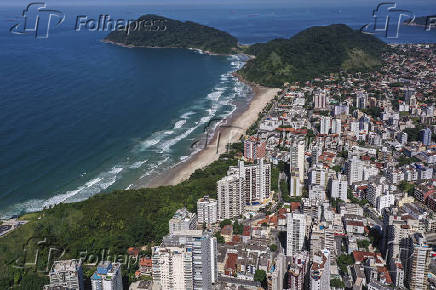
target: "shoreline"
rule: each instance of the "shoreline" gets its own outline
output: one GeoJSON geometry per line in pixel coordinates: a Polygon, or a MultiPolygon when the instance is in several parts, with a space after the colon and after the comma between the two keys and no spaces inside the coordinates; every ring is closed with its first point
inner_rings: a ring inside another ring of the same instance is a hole
{"type": "Polygon", "coordinates": [[[102,39],[101,42],[110,44],[118,46],[125,48],[147,48],[160,49],[164,48],[173,49],[179,48],[180,49],[186,49],[199,52],[201,54],[211,55],[218,56],[229,56],[233,54],[220,54],[205,50],[202,50],[198,48],[192,48],[172,47],[167,47],[149,46],[145,46],[129,45],[122,43],[106,39],[102,39]]]}
{"type": "Polygon", "coordinates": [[[276,95],[280,88],[269,88],[256,84],[251,83],[245,80],[239,75],[235,74],[239,80],[251,87],[253,94],[252,98],[244,109],[235,111],[221,124],[213,131],[213,137],[207,143],[206,147],[194,153],[189,157],[168,170],[158,175],[147,182],[142,182],[139,179],[133,188],[155,188],[161,186],[175,185],[183,182],[189,179],[191,175],[195,170],[203,168],[218,159],[219,155],[225,152],[227,143],[235,143],[257,119],[259,114],[264,108],[276,95]]]}

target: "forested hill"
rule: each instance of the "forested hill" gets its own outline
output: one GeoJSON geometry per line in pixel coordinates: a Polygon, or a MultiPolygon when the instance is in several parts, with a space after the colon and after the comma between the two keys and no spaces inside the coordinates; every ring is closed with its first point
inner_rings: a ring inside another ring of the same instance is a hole
{"type": "Polygon", "coordinates": [[[206,26],[193,22],[188,21],[184,22],[163,17],[156,15],[143,15],[136,22],[131,24],[129,28],[129,34],[126,30],[111,32],[104,40],[125,45],[147,47],[163,47],[192,48],[199,49],[213,53],[224,54],[232,53],[237,47],[237,39],[226,32],[221,31],[211,27],[206,26]]]}
{"type": "Polygon", "coordinates": [[[342,70],[349,71],[364,71],[378,66],[381,62],[380,56],[386,45],[374,36],[363,34],[342,24],[312,27],[303,31],[288,39],[276,39],[266,43],[255,44],[247,49],[247,53],[257,57],[249,61],[239,72],[246,79],[266,86],[277,87],[286,82],[299,81],[306,81],[323,74],[342,70]]]}

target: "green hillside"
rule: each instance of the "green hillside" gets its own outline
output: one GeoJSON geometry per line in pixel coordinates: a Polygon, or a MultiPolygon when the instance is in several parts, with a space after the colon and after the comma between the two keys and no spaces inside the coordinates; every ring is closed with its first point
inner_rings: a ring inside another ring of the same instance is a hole
{"type": "Polygon", "coordinates": [[[211,27],[205,26],[194,22],[188,21],[184,22],[155,15],[144,15],[139,18],[135,24],[131,24],[129,34],[125,31],[115,31],[110,33],[105,40],[127,45],[135,46],[154,47],[187,48],[195,48],[214,53],[225,54],[232,53],[237,47],[237,39],[229,34],[211,27]]]}
{"type": "MultiPolygon", "coordinates": [[[[81,202],[60,204],[39,213],[30,214],[24,217],[32,221],[0,239],[0,289],[21,289],[25,290],[42,289],[41,285],[48,282],[44,268],[60,257],[64,259],[94,256],[101,256],[102,251],[110,251],[110,255],[126,255],[127,247],[148,245],[159,242],[168,232],[168,222],[178,208],[186,207],[189,211],[196,211],[196,203],[199,198],[205,195],[216,197],[216,181],[225,176],[229,166],[237,165],[236,150],[230,153],[221,155],[219,160],[204,168],[194,172],[189,180],[175,186],[167,186],[135,190],[122,190],[104,194],[100,194],[81,202]],[[36,265],[31,265],[37,255],[38,257],[36,265]],[[49,258],[50,248],[56,249],[49,258]],[[66,254],[60,256],[63,250],[66,254]]],[[[128,270],[123,267],[123,280],[127,283],[129,274],[132,275],[137,268],[137,265],[128,270]]],[[[89,277],[94,269],[85,269],[85,276],[89,277]]]]}
{"type": "Polygon", "coordinates": [[[375,67],[381,64],[380,56],[386,45],[380,40],[370,35],[366,35],[354,30],[343,24],[334,24],[336,25],[312,27],[303,31],[288,39],[277,39],[261,44],[255,44],[248,48],[246,52],[257,57],[250,61],[240,70],[240,74],[246,79],[266,86],[277,87],[286,82],[309,80],[320,75],[341,70],[350,71],[364,71],[375,67]]]}

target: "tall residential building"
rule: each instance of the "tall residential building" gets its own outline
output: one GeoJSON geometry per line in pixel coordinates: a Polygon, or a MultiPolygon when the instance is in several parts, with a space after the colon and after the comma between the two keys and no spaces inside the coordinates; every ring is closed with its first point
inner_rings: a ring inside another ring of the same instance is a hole
{"type": "Polygon", "coordinates": [[[328,134],[330,133],[331,125],[331,121],[332,123],[331,117],[323,116],[322,115],[320,122],[320,134],[328,134]]]}
{"type": "Polygon", "coordinates": [[[327,108],[327,96],[325,92],[323,91],[319,92],[314,93],[313,97],[314,109],[323,109],[327,108]]]}
{"type": "Polygon", "coordinates": [[[322,249],[324,250],[316,252],[313,258],[313,262],[310,269],[310,290],[330,290],[330,252],[326,249],[322,249]]]}
{"type": "Polygon", "coordinates": [[[332,122],[331,128],[331,132],[332,134],[336,134],[340,135],[342,132],[342,130],[341,119],[333,119],[332,122]]]}
{"type": "Polygon", "coordinates": [[[358,92],[356,96],[356,107],[360,109],[363,109],[367,107],[368,99],[368,95],[366,93],[362,92],[358,92]]]}
{"type": "Polygon", "coordinates": [[[271,165],[264,163],[264,159],[259,159],[256,164],[245,165],[243,161],[239,161],[238,166],[230,167],[227,173],[228,175],[221,179],[217,182],[218,202],[218,219],[227,219],[239,216],[244,213],[245,204],[250,204],[255,201],[262,201],[270,197],[271,187],[271,165]]]}
{"type": "Polygon", "coordinates": [[[347,191],[348,185],[346,176],[341,174],[339,174],[335,177],[330,179],[329,184],[329,190],[330,196],[331,198],[340,199],[344,201],[348,200],[347,199],[347,191]]]}
{"type": "Polygon", "coordinates": [[[359,135],[360,131],[360,123],[355,121],[351,122],[350,123],[350,130],[355,136],[359,135]]]}
{"type": "Polygon", "coordinates": [[[293,171],[295,172],[291,172],[290,181],[290,196],[293,197],[301,196],[302,195],[303,185],[300,180],[298,171],[293,171]]]}
{"type": "Polygon", "coordinates": [[[416,106],[416,90],[413,88],[407,88],[404,93],[405,93],[405,100],[408,105],[412,106],[416,106]]]}
{"type": "Polygon", "coordinates": [[[98,265],[95,273],[91,276],[91,280],[92,290],[122,290],[123,288],[122,282],[121,265],[120,263],[112,263],[109,261],[101,261],[98,265]]]}
{"type": "Polygon", "coordinates": [[[322,201],[326,200],[326,194],[325,187],[320,185],[311,185],[309,188],[309,199],[312,200],[317,200],[322,201]]]}
{"type": "Polygon", "coordinates": [[[188,212],[186,208],[182,208],[177,210],[172,219],[170,219],[169,224],[169,232],[170,234],[176,231],[181,231],[185,230],[196,229],[197,225],[197,214],[188,212]]]}
{"type": "Polygon", "coordinates": [[[396,137],[397,137],[397,140],[403,145],[407,144],[408,140],[408,134],[405,132],[399,132],[396,137]]]}
{"type": "Polygon", "coordinates": [[[362,162],[357,155],[353,155],[351,159],[346,162],[346,168],[348,183],[350,185],[356,182],[359,182],[363,180],[363,166],[362,162]]]}
{"type": "Polygon", "coordinates": [[[218,205],[216,200],[214,199],[209,198],[209,196],[203,196],[205,197],[199,199],[197,203],[197,208],[198,224],[200,225],[207,224],[205,225],[210,225],[216,223],[218,220],[218,205]]]}
{"type": "MultiPolygon", "coordinates": [[[[258,159],[256,164],[252,165],[246,165],[243,161],[239,161],[239,165],[238,169],[240,178],[245,178],[244,187],[245,202],[249,204],[255,201],[262,201],[270,197],[271,187],[271,166],[269,163],[265,163],[263,159],[258,159]]],[[[228,171],[232,171],[231,167],[228,171]]]]}
{"type": "Polygon", "coordinates": [[[327,186],[329,170],[322,165],[324,164],[315,164],[310,170],[308,176],[309,174],[309,181],[311,185],[319,185],[325,187],[327,186]]]}
{"type": "Polygon", "coordinates": [[[381,215],[384,208],[390,207],[394,205],[395,203],[395,196],[392,194],[391,194],[387,193],[389,194],[384,194],[377,197],[376,204],[376,209],[380,215],[381,215]]]}
{"type": "Polygon", "coordinates": [[[307,273],[309,264],[309,254],[306,250],[301,252],[294,253],[294,254],[291,258],[291,262],[289,266],[287,284],[287,289],[304,290],[306,273],[307,273]]]}
{"type": "Polygon", "coordinates": [[[192,253],[191,267],[188,268],[192,270],[192,279],[193,289],[210,289],[217,279],[217,245],[216,238],[211,235],[210,233],[199,230],[188,230],[190,231],[178,232],[172,235],[167,235],[163,240],[162,246],[170,248],[177,247],[186,249],[192,253]]]}
{"type": "Polygon", "coordinates": [[[423,145],[427,146],[431,144],[431,139],[432,133],[430,129],[428,128],[427,128],[420,131],[420,139],[423,144],[423,145]]]}
{"type": "Polygon", "coordinates": [[[305,145],[304,141],[300,140],[291,145],[290,154],[290,171],[291,173],[297,171],[298,171],[298,175],[301,183],[304,183],[305,163],[305,145]]]}
{"type": "Polygon", "coordinates": [[[335,105],[334,111],[334,115],[336,116],[343,115],[348,115],[349,113],[349,109],[348,104],[342,104],[338,105],[335,105]]]}
{"type": "Polygon", "coordinates": [[[192,248],[172,247],[154,247],[152,257],[152,267],[153,287],[160,289],[177,289],[181,290],[188,289],[193,289],[193,273],[192,254],[193,256],[192,248]]]}
{"type": "Polygon", "coordinates": [[[244,199],[244,203],[250,204],[256,201],[262,201],[270,197],[271,187],[271,166],[269,163],[265,163],[263,159],[258,159],[256,164],[245,164],[243,161],[239,161],[237,166],[230,167],[227,173],[229,175],[235,175],[239,176],[240,182],[242,186],[244,199]]]}
{"type": "MultiPolygon", "coordinates": [[[[335,235],[343,233],[343,230],[340,219],[336,223],[332,222],[328,222],[314,223],[312,226],[310,240],[310,257],[313,257],[318,252],[322,250],[322,249],[326,249],[330,251],[331,259],[335,259],[337,250],[336,248],[335,235]]],[[[326,212],[326,210],[323,211],[326,212]]]]}
{"type": "Polygon", "coordinates": [[[430,260],[431,260],[430,256],[431,248],[425,242],[423,238],[418,236],[420,234],[416,234],[413,238],[413,241],[411,258],[410,269],[407,274],[407,280],[409,289],[414,290],[423,290],[428,289],[428,276],[430,260]]]}
{"type": "Polygon", "coordinates": [[[80,290],[84,289],[83,278],[82,266],[80,260],[62,260],[60,261],[55,261],[49,273],[50,284],[44,286],[44,290],[59,289],[69,289],[80,290]]]}
{"type": "Polygon", "coordinates": [[[284,284],[284,279],[285,273],[287,269],[286,257],[283,253],[279,253],[276,259],[275,260],[275,264],[267,278],[268,289],[285,289],[284,284]]]}
{"type": "Polygon", "coordinates": [[[366,193],[366,198],[373,207],[376,207],[377,205],[377,198],[382,195],[383,191],[383,183],[380,182],[380,179],[376,179],[376,182],[370,182],[368,185],[368,187],[366,193]]]}
{"type": "Polygon", "coordinates": [[[293,256],[295,252],[300,252],[303,248],[305,240],[306,228],[306,218],[305,214],[292,213],[288,213],[287,216],[287,256],[293,256]]]}
{"type": "Polygon", "coordinates": [[[240,179],[238,174],[233,174],[224,177],[217,182],[218,209],[218,219],[222,220],[225,219],[230,219],[242,215],[244,212],[245,204],[245,200],[244,189],[245,179],[240,179]]]}
{"type": "Polygon", "coordinates": [[[311,164],[317,164],[322,153],[322,146],[317,144],[313,146],[312,145],[311,154],[311,164]]]}

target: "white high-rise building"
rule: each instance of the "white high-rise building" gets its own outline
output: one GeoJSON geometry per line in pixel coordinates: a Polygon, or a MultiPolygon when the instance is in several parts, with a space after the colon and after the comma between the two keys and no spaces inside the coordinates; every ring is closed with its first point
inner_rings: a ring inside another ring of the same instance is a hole
{"type": "Polygon", "coordinates": [[[246,164],[242,161],[239,161],[237,166],[230,167],[227,174],[229,175],[236,174],[242,180],[245,199],[246,203],[250,204],[254,201],[262,201],[270,197],[271,187],[271,166],[269,163],[265,163],[263,159],[258,159],[256,164],[246,164]]]}
{"type": "Polygon", "coordinates": [[[305,163],[305,145],[304,141],[301,140],[291,145],[290,154],[290,172],[298,171],[298,175],[301,183],[304,183],[305,163]]]}
{"type": "Polygon", "coordinates": [[[317,164],[319,159],[319,155],[320,157],[322,153],[322,146],[321,146],[317,144],[317,145],[312,146],[311,155],[311,164],[317,164]]]}
{"type": "Polygon", "coordinates": [[[313,185],[309,187],[309,199],[312,200],[317,200],[322,201],[326,200],[325,187],[320,185],[313,185]]]}
{"type": "Polygon", "coordinates": [[[363,109],[367,107],[368,100],[368,96],[367,93],[363,92],[358,92],[356,96],[356,107],[360,109],[363,109]]]}
{"type": "Polygon", "coordinates": [[[306,251],[301,251],[303,252],[294,253],[291,258],[291,262],[289,267],[288,276],[288,285],[287,289],[304,290],[304,285],[306,274],[308,270],[309,262],[309,253],[306,251]]]}
{"type": "Polygon", "coordinates": [[[218,202],[218,219],[223,219],[232,218],[241,215],[244,210],[245,204],[250,204],[256,201],[261,201],[261,202],[270,197],[271,189],[271,164],[265,163],[263,159],[259,159],[257,163],[246,165],[243,161],[239,161],[237,166],[230,167],[227,173],[227,176],[217,182],[218,202]]]}
{"type": "Polygon", "coordinates": [[[216,223],[218,220],[218,205],[216,200],[214,199],[209,198],[209,196],[203,196],[205,197],[199,199],[197,203],[197,208],[198,224],[200,225],[207,224],[205,225],[210,225],[216,223]]]}
{"type": "Polygon", "coordinates": [[[340,199],[344,201],[348,200],[347,199],[347,190],[348,186],[347,179],[345,175],[338,174],[338,176],[334,178],[330,179],[329,188],[329,190],[331,198],[340,199]]]}
{"type": "Polygon", "coordinates": [[[314,93],[313,97],[314,109],[323,109],[327,108],[327,96],[325,91],[322,91],[314,93]]]}
{"type": "Polygon", "coordinates": [[[336,134],[340,135],[342,133],[341,120],[342,119],[333,119],[332,122],[331,128],[331,132],[332,134],[336,134]]]}
{"type": "Polygon", "coordinates": [[[324,249],[316,253],[313,257],[313,262],[310,269],[310,290],[330,290],[330,250],[324,249]]]}
{"type": "Polygon", "coordinates": [[[417,237],[413,237],[412,253],[411,258],[410,269],[407,274],[407,280],[409,289],[414,290],[423,290],[428,289],[428,279],[429,265],[431,260],[430,256],[431,248],[425,242],[422,237],[417,237]]]}
{"type": "Polygon", "coordinates": [[[385,187],[384,183],[387,180],[383,177],[379,178],[377,178],[368,184],[368,187],[366,193],[366,198],[373,207],[377,207],[377,201],[378,197],[382,195],[384,193],[384,189],[385,187]]]}
{"type": "Polygon", "coordinates": [[[109,261],[101,261],[98,265],[95,273],[91,276],[91,280],[92,290],[122,290],[123,288],[122,282],[121,265],[120,263],[113,263],[109,261]]]}
{"type": "Polygon", "coordinates": [[[331,125],[331,121],[332,123],[331,117],[323,116],[322,115],[320,122],[320,134],[328,134],[330,133],[331,125]]]}
{"type": "Polygon", "coordinates": [[[379,214],[381,215],[384,208],[386,208],[390,207],[395,204],[395,196],[392,194],[385,194],[378,196],[376,202],[376,208],[379,214]]]}
{"type": "Polygon", "coordinates": [[[309,175],[309,180],[311,185],[319,185],[325,187],[327,186],[328,176],[328,169],[326,168],[321,164],[317,164],[311,168],[308,175],[309,175]]]}
{"type": "Polygon", "coordinates": [[[301,196],[302,195],[303,185],[300,180],[298,171],[291,173],[290,182],[290,196],[293,197],[301,196]]]}
{"type": "Polygon", "coordinates": [[[418,290],[424,289],[428,289],[428,280],[427,278],[430,260],[430,254],[431,248],[422,241],[417,240],[416,237],[413,237],[410,249],[410,260],[408,264],[408,270],[406,273],[406,284],[409,289],[418,290]]]}
{"type": "Polygon", "coordinates": [[[200,230],[187,230],[189,231],[177,232],[172,235],[168,235],[163,238],[162,247],[172,248],[177,247],[185,249],[192,252],[191,266],[192,270],[191,275],[192,277],[193,289],[211,289],[212,285],[216,282],[217,276],[217,245],[216,238],[212,236],[209,232],[204,232],[200,230]]]}
{"type": "Polygon", "coordinates": [[[192,254],[193,256],[192,248],[176,247],[154,247],[152,257],[152,270],[153,284],[159,289],[177,289],[181,290],[188,289],[193,289],[193,273],[192,254]]]}
{"type": "Polygon", "coordinates": [[[359,182],[363,180],[363,166],[362,162],[357,155],[353,155],[351,159],[347,161],[346,165],[347,177],[349,186],[355,182],[359,182]]]}
{"type": "Polygon", "coordinates": [[[293,256],[293,254],[302,250],[304,245],[305,240],[306,228],[306,217],[304,214],[292,213],[288,213],[287,216],[287,256],[293,256]]]}
{"type": "Polygon", "coordinates": [[[231,219],[238,216],[243,214],[245,206],[245,202],[244,187],[245,180],[240,178],[238,174],[233,174],[224,177],[217,182],[218,210],[218,220],[231,219]]]}
{"type": "Polygon", "coordinates": [[[356,121],[354,121],[350,123],[350,130],[355,136],[359,135],[360,131],[360,123],[356,121]]]}
{"type": "Polygon", "coordinates": [[[50,284],[44,286],[44,289],[57,289],[61,287],[80,290],[84,289],[83,279],[82,264],[81,260],[74,260],[65,260],[55,261],[49,273],[50,284]]]}
{"type": "Polygon", "coordinates": [[[182,208],[177,210],[172,219],[170,219],[169,224],[169,232],[170,234],[176,231],[180,231],[187,230],[196,229],[197,225],[197,215],[194,213],[190,213],[186,208],[182,208]]]}

